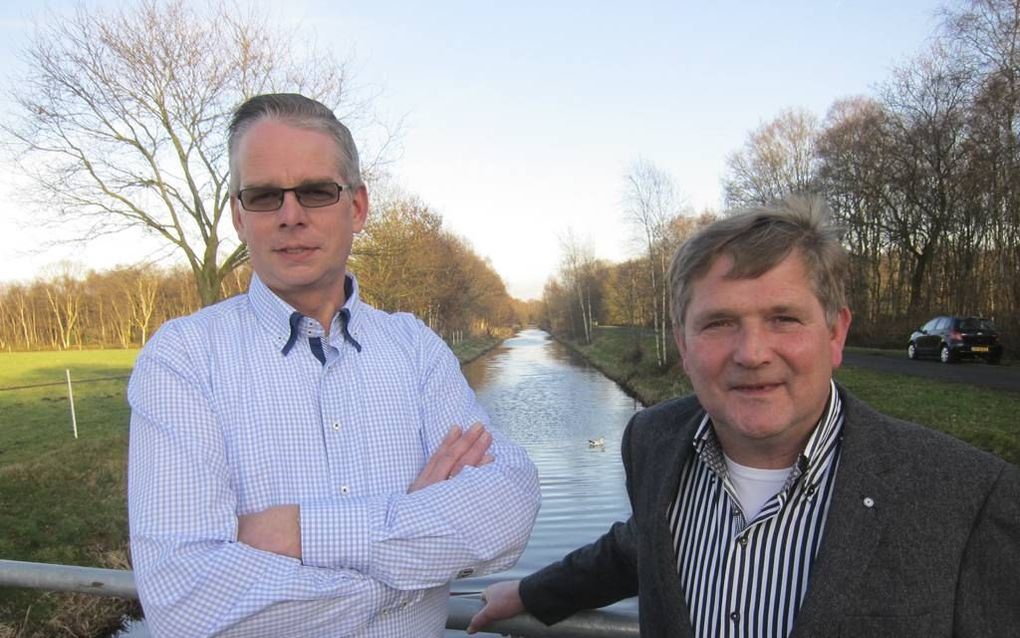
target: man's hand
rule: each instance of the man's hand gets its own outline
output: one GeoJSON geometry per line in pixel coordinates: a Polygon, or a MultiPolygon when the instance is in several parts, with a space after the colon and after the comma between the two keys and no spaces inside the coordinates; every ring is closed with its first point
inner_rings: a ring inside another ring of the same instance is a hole
{"type": "Polygon", "coordinates": [[[238,516],[238,541],[262,550],[294,558],[301,559],[301,539],[299,509],[299,505],[282,505],[269,508],[260,512],[238,516]]]}
{"type": "Polygon", "coordinates": [[[519,580],[498,582],[487,587],[482,594],[482,598],[486,605],[472,618],[466,631],[469,635],[485,628],[489,623],[514,616],[526,611],[519,594],[519,580]]]}
{"type": "Polygon", "coordinates": [[[440,446],[429,459],[426,465],[408,489],[410,493],[456,476],[466,466],[478,467],[493,461],[493,457],[486,454],[492,442],[492,436],[487,432],[482,424],[477,422],[464,432],[459,426],[452,426],[440,446]]]}

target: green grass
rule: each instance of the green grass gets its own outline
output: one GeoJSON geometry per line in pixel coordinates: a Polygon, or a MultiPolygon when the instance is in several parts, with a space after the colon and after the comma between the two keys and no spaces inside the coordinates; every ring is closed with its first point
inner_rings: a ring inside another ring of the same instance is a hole
{"type": "Polygon", "coordinates": [[[1017,417],[1020,412],[1020,394],[911,376],[889,374],[855,367],[843,367],[836,372],[836,379],[858,397],[885,414],[927,425],[963,440],[978,448],[991,452],[1014,464],[1020,465],[1020,421],[1017,417]]]}
{"type": "MultiPolygon", "coordinates": [[[[650,331],[623,327],[597,327],[592,344],[581,344],[569,341],[564,343],[581,354],[605,375],[617,382],[646,405],[650,405],[665,399],[690,393],[691,388],[685,375],[673,365],[664,371],[659,369],[656,362],[654,337],[650,331]]],[[[668,344],[668,359],[674,363],[677,359],[676,349],[670,337],[668,344]]]]}
{"type": "Polygon", "coordinates": [[[477,337],[466,339],[452,346],[451,349],[461,362],[464,363],[474,360],[503,341],[501,338],[491,337],[477,337]]]}
{"type": "MultiPolygon", "coordinates": [[[[0,558],[28,561],[123,568],[127,566],[127,533],[125,491],[126,452],[129,413],[125,400],[126,382],[138,350],[10,353],[0,354],[0,388],[54,383],[43,387],[0,390],[0,558]],[[65,368],[71,371],[79,438],[73,438],[65,375],[65,368]],[[121,377],[99,381],[88,380],[105,377],[121,377]]],[[[44,636],[101,634],[133,607],[127,602],[114,599],[93,600],[81,595],[52,594],[20,589],[1,589],[0,594],[0,635],[44,636]]]]}
{"type": "MultiPolygon", "coordinates": [[[[923,424],[961,439],[976,447],[993,453],[1020,466],[1020,394],[932,380],[847,367],[837,371],[836,379],[858,397],[883,413],[923,424]]],[[[664,370],[656,367],[653,335],[648,330],[612,327],[598,327],[592,345],[565,342],[606,374],[621,384],[647,405],[691,392],[690,384],[676,360],[676,350],[671,346],[670,359],[673,363],[664,370]]],[[[906,356],[897,351],[855,348],[857,351],[889,356],[906,356]]]]}

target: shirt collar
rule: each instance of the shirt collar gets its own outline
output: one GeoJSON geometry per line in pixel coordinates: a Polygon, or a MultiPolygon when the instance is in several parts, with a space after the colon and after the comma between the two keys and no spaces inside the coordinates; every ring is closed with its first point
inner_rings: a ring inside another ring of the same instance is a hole
{"type": "MultiPolygon", "coordinates": [[[[278,296],[262,282],[258,275],[253,273],[248,293],[249,302],[258,321],[273,337],[280,345],[282,355],[287,355],[302,332],[312,333],[310,322],[319,327],[315,320],[308,318],[278,296]]],[[[330,331],[337,330],[359,353],[362,347],[352,334],[357,332],[355,325],[359,323],[362,303],[360,299],[359,290],[355,277],[348,273],[344,280],[345,302],[332,321],[330,331]]],[[[321,336],[321,326],[319,332],[321,336]]]]}
{"type": "MultiPolygon", "coordinates": [[[[784,491],[792,486],[801,476],[808,475],[807,482],[814,482],[823,468],[827,466],[828,460],[835,447],[833,444],[841,434],[843,421],[843,411],[842,402],[834,382],[830,379],[830,389],[829,398],[821,418],[809,438],[804,450],[799,456],[784,486],[784,491]]],[[[706,412],[696,431],[693,444],[700,459],[720,478],[725,478],[728,473],[722,449],[714,430],[710,416],[706,412]]]]}

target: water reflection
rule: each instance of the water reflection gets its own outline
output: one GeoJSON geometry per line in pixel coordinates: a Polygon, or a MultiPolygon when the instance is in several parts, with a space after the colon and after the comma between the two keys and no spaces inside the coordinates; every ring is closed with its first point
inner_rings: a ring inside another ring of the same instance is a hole
{"type": "MultiPolygon", "coordinates": [[[[465,375],[490,415],[494,426],[525,447],[539,469],[543,501],[539,517],[525,553],[514,569],[497,575],[455,582],[455,591],[477,591],[494,581],[525,576],[604,533],[613,521],[626,519],[630,511],[620,454],[620,442],[625,425],[640,405],[589,364],[539,330],[526,330],[464,368],[465,375]],[[604,436],[604,448],[590,448],[587,441],[604,436]]],[[[633,600],[620,606],[635,609],[633,600]]]]}

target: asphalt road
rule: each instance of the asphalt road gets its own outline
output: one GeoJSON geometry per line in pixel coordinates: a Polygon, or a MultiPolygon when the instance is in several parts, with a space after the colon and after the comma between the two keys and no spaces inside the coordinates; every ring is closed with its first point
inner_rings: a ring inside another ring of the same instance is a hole
{"type": "Polygon", "coordinates": [[[909,360],[905,351],[898,357],[877,353],[844,351],[843,366],[860,367],[890,373],[916,376],[1015,392],[1020,392],[1020,365],[1015,364],[991,365],[979,360],[945,364],[933,359],[909,360]]]}

